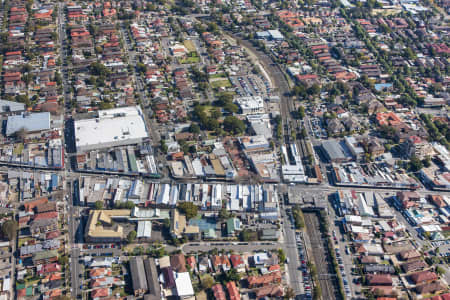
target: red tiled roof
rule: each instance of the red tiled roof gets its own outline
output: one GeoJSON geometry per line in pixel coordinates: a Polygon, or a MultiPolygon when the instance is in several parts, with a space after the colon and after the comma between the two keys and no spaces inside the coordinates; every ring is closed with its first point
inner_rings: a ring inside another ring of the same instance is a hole
{"type": "Polygon", "coordinates": [[[42,213],[35,215],[34,220],[51,219],[59,218],[58,217],[58,212],[45,212],[47,213],[42,213]]]}
{"type": "Polygon", "coordinates": [[[231,281],[226,284],[226,285],[230,299],[231,300],[240,300],[240,294],[238,289],[234,281],[231,281]]]}
{"type": "Polygon", "coordinates": [[[221,284],[216,284],[214,285],[213,285],[211,289],[212,289],[214,296],[215,299],[220,300],[226,300],[226,297],[223,288],[221,284]]]}

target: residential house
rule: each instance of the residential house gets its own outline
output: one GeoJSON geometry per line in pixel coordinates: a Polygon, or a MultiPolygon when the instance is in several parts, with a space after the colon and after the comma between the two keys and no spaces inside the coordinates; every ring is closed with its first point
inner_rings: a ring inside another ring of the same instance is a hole
{"type": "Polygon", "coordinates": [[[241,273],[245,272],[245,265],[244,260],[241,255],[237,254],[231,254],[230,256],[230,260],[233,267],[237,272],[241,273]]]}
{"type": "Polygon", "coordinates": [[[392,279],[390,274],[370,274],[366,276],[367,282],[369,286],[392,286],[392,279]]]}
{"type": "Polygon", "coordinates": [[[416,250],[407,250],[399,253],[401,259],[405,261],[412,261],[417,260],[421,258],[421,254],[416,250]]]}
{"type": "Polygon", "coordinates": [[[436,281],[428,284],[419,285],[415,287],[416,292],[420,295],[427,294],[433,294],[444,290],[447,289],[447,286],[445,285],[440,281],[436,281]]]}
{"type": "Polygon", "coordinates": [[[417,261],[413,261],[402,264],[401,267],[405,273],[407,273],[419,271],[423,270],[429,266],[422,260],[415,260],[417,261]]]}
{"type": "Polygon", "coordinates": [[[277,284],[281,283],[281,272],[277,272],[269,273],[264,275],[258,276],[249,276],[247,279],[249,287],[252,288],[261,287],[270,284],[277,284]]]}
{"type": "Polygon", "coordinates": [[[429,271],[423,271],[415,273],[411,275],[410,274],[410,278],[416,285],[419,284],[429,283],[438,279],[438,277],[436,273],[429,271]]]}
{"type": "Polygon", "coordinates": [[[231,281],[226,284],[226,285],[228,293],[230,300],[240,300],[240,294],[235,282],[233,281],[231,281]]]}
{"type": "Polygon", "coordinates": [[[211,289],[213,292],[214,298],[218,300],[226,300],[226,298],[225,293],[221,284],[216,284],[212,286],[211,289]]]}
{"type": "Polygon", "coordinates": [[[227,272],[231,267],[230,261],[226,255],[213,255],[211,259],[213,267],[215,272],[220,272],[222,271],[227,272]]]}
{"type": "Polygon", "coordinates": [[[170,258],[170,263],[172,268],[177,272],[187,272],[186,265],[186,261],[185,256],[181,253],[173,255],[170,258]]]}
{"type": "Polygon", "coordinates": [[[209,258],[207,256],[203,256],[201,257],[200,257],[198,265],[199,271],[200,273],[204,273],[208,272],[211,268],[211,264],[209,258]]]}

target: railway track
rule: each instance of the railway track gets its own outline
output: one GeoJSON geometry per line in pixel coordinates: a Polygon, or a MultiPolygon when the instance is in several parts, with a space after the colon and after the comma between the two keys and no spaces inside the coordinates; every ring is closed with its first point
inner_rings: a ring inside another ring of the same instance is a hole
{"type": "Polygon", "coordinates": [[[317,275],[321,290],[322,295],[322,299],[327,300],[338,299],[337,294],[337,278],[334,273],[333,267],[330,261],[326,239],[322,237],[322,233],[320,231],[320,226],[319,219],[316,213],[304,213],[304,218],[307,231],[313,252],[312,255],[317,271],[317,275]]]}

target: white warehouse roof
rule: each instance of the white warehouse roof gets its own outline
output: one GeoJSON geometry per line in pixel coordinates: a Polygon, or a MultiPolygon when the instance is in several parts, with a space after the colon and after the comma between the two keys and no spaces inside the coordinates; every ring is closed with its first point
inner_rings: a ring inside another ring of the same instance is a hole
{"type": "Polygon", "coordinates": [[[74,122],[77,151],[86,151],[101,148],[118,146],[138,143],[149,136],[146,127],[141,109],[137,106],[124,107],[106,110],[102,110],[98,112],[98,118],[79,120],[74,122]]]}
{"type": "Polygon", "coordinates": [[[180,298],[191,297],[189,296],[194,296],[194,292],[192,284],[190,277],[189,272],[183,272],[181,273],[176,273],[176,276],[175,281],[177,294],[180,298]]]}

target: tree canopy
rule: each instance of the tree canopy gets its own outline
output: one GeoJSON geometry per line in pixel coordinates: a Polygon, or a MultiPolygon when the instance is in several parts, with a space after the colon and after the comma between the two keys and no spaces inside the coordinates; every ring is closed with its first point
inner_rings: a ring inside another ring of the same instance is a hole
{"type": "Polygon", "coordinates": [[[195,217],[197,215],[198,211],[198,206],[197,206],[191,202],[183,202],[178,205],[179,210],[184,214],[186,215],[186,217],[188,220],[195,217]]]}
{"type": "Polygon", "coordinates": [[[244,132],[246,128],[245,123],[241,120],[234,116],[228,116],[226,117],[225,118],[223,124],[225,130],[233,134],[239,134],[244,132]]]}
{"type": "Polygon", "coordinates": [[[99,201],[101,200],[97,201],[96,201],[94,205],[94,206],[96,210],[100,210],[103,209],[103,201],[99,201]]]}
{"type": "Polygon", "coordinates": [[[136,231],[132,230],[134,231],[129,232],[128,236],[127,237],[128,243],[132,243],[136,238],[137,234],[136,231]]]}
{"type": "Polygon", "coordinates": [[[17,232],[18,226],[16,221],[11,219],[6,221],[2,224],[2,232],[4,236],[8,238],[9,241],[14,240],[17,234],[17,232]]]}

